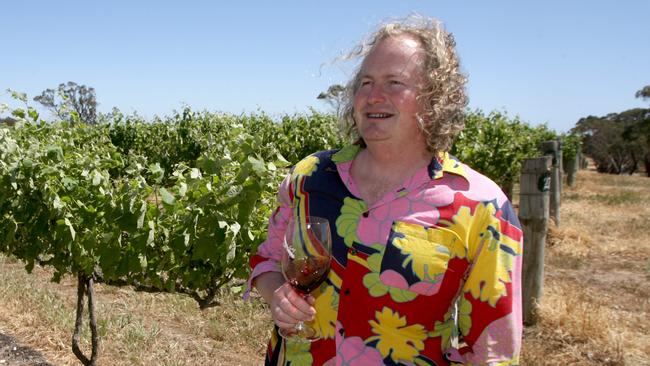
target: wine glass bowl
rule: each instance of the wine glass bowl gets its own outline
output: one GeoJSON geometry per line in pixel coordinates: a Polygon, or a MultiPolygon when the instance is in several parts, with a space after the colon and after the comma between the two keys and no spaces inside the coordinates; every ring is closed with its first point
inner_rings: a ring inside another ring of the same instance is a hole
{"type": "MultiPolygon", "coordinates": [[[[285,234],[281,262],[282,272],[286,280],[296,291],[305,296],[318,287],[327,277],[329,271],[331,258],[331,236],[329,223],[327,219],[313,216],[300,217],[290,221],[285,234]]],[[[317,331],[307,324],[299,321],[293,329],[280,329],[280,335],[287,339],[311,342],[320,338],[317,331]]]]}

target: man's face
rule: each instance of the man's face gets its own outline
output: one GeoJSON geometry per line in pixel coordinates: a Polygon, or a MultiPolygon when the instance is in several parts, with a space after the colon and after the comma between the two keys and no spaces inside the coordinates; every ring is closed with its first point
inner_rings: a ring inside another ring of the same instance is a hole
{"type": "Polygon", "coordinates": [[[424,81],[423,68],[423,62],[424,56],[418,41],[406,34],[385,39],[376,44],[364,60],[360,72],[359,84],[354,96],[354,115],[358,131],[368,146],[389,144],[398,147],[415,146],[427,149],[424,137],[418,126],[416,115],[420,110],[416,98],[424,81]]]}

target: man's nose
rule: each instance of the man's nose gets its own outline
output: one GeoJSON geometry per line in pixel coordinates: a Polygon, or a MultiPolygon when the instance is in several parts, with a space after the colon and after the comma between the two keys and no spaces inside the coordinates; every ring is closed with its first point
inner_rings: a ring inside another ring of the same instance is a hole
{"type": "Polygon", "coordinates": [[[381,103],[385,101],[385,96],[382,89],[381,85],[375,84],[373,84],[370,89],[369,91],[368,98],[368,103],[371,104],[376,104],[381,103]]]}

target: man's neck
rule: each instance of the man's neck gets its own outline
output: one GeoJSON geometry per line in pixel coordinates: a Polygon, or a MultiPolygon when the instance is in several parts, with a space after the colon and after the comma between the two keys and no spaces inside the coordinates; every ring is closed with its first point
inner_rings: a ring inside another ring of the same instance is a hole
{"type": "Polygon", "coordinates": [[[372,206],[379,200],[389,191],[396,188],[408,178],[412,176],[416,171],[429,164],[434,155],[425,149],[416,150],[411,146],[407,146],[399,151],[396,149],[388,149],[384,147],[369,146],[357,155],[353,162],[351,174],[359,190],[359,194],[368,206],[372,206]]]}
{"type": "Polygon", "coordinates": [[[417,141],[412,145],[399,147],[391,146],[385,146],[369,145],[362,153],[360,162],[367,166],[371,171],[390,171],[399,172],[400,176],[409,171],[415,171],[421,167],[429,164],[434,154],[430,152],[424,147],[417,146],[417,141]]]}

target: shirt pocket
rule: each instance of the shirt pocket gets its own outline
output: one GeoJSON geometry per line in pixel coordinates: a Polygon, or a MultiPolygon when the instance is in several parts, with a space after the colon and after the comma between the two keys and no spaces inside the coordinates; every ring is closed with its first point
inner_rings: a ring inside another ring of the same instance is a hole
{"type": "Polygon", "coordinates": [[[449,260],[458,255],[457,251],[464,251],[464,246],[459,236],[451,230],[439,227],[426,228],[420,225],[396,221],[392,227],[381,262],[380,275],[380,281],[387,286],[414,292],[418,294],[430,296],[438,293],[448,268],[449,260]]]}

